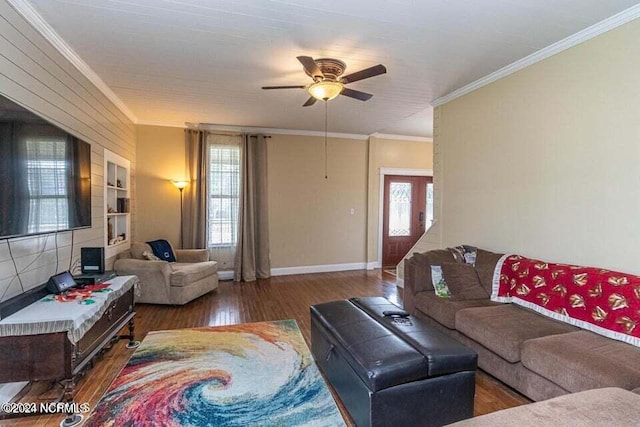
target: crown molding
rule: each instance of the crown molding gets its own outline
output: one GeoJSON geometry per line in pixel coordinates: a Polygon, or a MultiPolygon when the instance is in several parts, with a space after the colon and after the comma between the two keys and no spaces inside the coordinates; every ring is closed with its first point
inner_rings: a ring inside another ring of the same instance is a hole
{"type": "MultiPolygon", "coordinates": [[[[291,135],[304,136],[325,137],[325,131],[315,131],[288,129],[261,127],[253,127],[215,124],[203,123],[190,123],[189,122],[185,123],[186,128],[201,129],[211,131],[236,132],[247,133],[262,133],[274,135],[291,135]]],[[[362,140],[367,140],[370,135],[358,134],[342,133],[328,132],[326,135],[331,138],[338,138],[362,140]]]]}
{"type": "Polygon", "coordinates": [[[552,44],[479,79],[475,81],[433,101],[432,106],[437,107],[469,93],[543,60],[586,41],[625,24],[640,17],[640,3],[629,8],[557,42],[552,44]]]}
{"type": "MultiPolygon", "coordinates": [[[[270,134],[325,137],[324,131],[313,131],[277,128],[257,127],[248,127],[242,126],[187,122],[183,123],[164,121],[140,120],[135,124],[140,125],[181,128],[202,129],[212,131],[249,133],[266,133],[270,134]]],[[[369,135],[344,133],[328,132],[327,136],[333,138],[341,138],[348,139],[365,140],[371,137],[386,139],[405,141],[424,142],[433,142],[433,138],[394,134],[374,133],[369,135]]]]}
{"type": "Polygon", "coordinates": [[[8,0],[9,4],[53,46],[57,50],[86,78],[101,92],[130,120],[135,124],[138,120],[133,113],[124,103],[91,68],[62,38],[42,17],[27,0],[8,0]]]}
{"type": "Polygon", "coordinates": [[[393,134],[387,134],[375,132],[369,136],[372,137],[383,139],[399,140],[403,141],[422,142],[433,142],[433,137],[426,137],[412,136],[393,134]]]}
{"type": "Polygon", "coordinates": [[[187,124],[183,122],[156,121],[150,120],[139,120],[134,124],[138,125],[153,126],[166,127],[183,128],[187,128],[187,124]]]}

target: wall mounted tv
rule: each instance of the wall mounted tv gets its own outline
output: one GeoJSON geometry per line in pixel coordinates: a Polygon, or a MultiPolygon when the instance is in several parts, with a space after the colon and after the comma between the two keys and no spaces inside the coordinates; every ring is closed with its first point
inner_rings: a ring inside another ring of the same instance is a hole
{"type": "Polygon", "coordinates": [[[0,239],[82,228],[91,226],[91,145],[79,139],[6,98],[0,95],[0,239]]]}

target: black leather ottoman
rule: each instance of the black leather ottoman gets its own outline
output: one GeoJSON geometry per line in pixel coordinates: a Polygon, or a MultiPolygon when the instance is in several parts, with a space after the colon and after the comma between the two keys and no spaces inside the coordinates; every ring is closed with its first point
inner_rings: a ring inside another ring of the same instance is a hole
{"type": "Polygon", "coordinates": [[[477,364],[477,354],[443,333],[414,317],[409,317],[409,322],[402,323],[381,314],[386,310],[399,310],[385,298],[374,297],[336,301],[311,306],[311,322],[312,352],[316,361],[338,394],[357,426],[432,426],[443,425],[472,417],[475,388],[475,371],[477,364]]]}

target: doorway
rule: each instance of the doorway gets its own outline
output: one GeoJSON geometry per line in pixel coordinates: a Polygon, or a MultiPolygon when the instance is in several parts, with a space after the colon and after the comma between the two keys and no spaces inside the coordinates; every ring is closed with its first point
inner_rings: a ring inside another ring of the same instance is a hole
{"type": "Polygon", "coordinates": [[[395,267],[415,244],[431,224],[433,220],[433,191],[432,176],[384,175],[383,202],[382,241],[382,267],[395,267]]]}

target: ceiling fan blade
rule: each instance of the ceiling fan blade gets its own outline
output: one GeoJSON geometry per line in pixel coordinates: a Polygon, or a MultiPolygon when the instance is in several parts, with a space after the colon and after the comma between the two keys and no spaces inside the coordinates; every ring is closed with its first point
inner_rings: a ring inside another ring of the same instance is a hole
{"type": "Polygon", "coordinates": [[[381,64],[356,72],[342,77],[341,78],[342,83],[346,84],[365,79],[386,73],[387,71],[385,66],[381,64]]]}
{"type": "Polygon", "coordinates": [[[319,78],[324,78],[324,75],[315,62],[312,57],[306,56],[298,56],[297,58],[301,63],[308,74],[312,76],[314,79],[319,78]]]}
{"type": "Polygon", "coordinates": [[[295,85],[291,86],[264,86],[261,88],[267,90],[276,89],[303,89],[307,86],[301,85],[295,85]]]}
{"type": "Polygon", "coordinates": [[[303,107],[305,107],[309,106],[314,105],[317,100],[314,97],[310,97],[303,105],[303,107]]]}
{"type": "Polygon", "coordinates": [[[371,94],[360,91],[350,89],[345,87],[340,94],[349,97],[360,100],[361,101],[366,101],[373,97],[373,95],[371,94]]]}

